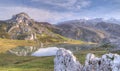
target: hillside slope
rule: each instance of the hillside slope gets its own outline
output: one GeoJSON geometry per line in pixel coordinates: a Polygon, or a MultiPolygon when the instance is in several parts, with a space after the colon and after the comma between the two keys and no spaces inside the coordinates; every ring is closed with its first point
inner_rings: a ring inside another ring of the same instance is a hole
{"type": "Polygon", "coordinates": [[[22,12],[22,13],[17,14],[12,17],[11,19],[4,21],[0,21],[0,38],[12,39],[17,40],[33,40],[39,43],[39,44],[44,43],[44,44],[55,43],[70,43],[77,44],[75,43],[79,44],[80,43],[81,45],[81,41],[77,41],[69,38],[64,37],[59,34],[55,33],[54,31],[59,29],[59,28],[47,22],[39,22],[35,21],[28,16],[27,14],[22,12]]]}
{"type": "Polygon", "coordinates": [[[90,27],[84,24],[83,22],[72,21],[68,22],[70,21],[66,22],[65,22],[55,25],[60,28],[58,29],[60,30],[54,31],[57,33],[63,36],[71,38],[78,40],[81,40],[91,42],[101,42],[108,37],[106,33],[104,32],[106,31],[101,31],[101,30],[90,27]]]}
{"type": "Polygon", "coordinates": [[[120,45],[119,39],[120,41],[120,30],[119,32],[120,28],[120,25],[116,23],[112,23],[112,22],[110,23],[105,21],[101,19],[91,19],[89,20],[82,19],[78,20],[74,20],[62,22],[56,25],[56,27],[60,28],[56,31],[53,31],[63,36],[79,40],[88,41],[94,42],[105,43],[111,43],[117,45],[116,47],[119,47],[120,49],[120,47],[119,43],[120,45]]]}

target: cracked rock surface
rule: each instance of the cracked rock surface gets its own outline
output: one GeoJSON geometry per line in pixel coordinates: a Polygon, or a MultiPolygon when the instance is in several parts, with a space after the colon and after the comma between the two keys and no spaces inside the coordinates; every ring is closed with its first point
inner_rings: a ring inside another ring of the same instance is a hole
{"type": "Polygon", "coordinates": [[[61,48],[57,51],[56,56],[54,60],[54,71],[120,71],[120,55],[116,54],[112,54],[112,53],[101,55],[103,56],[99,58],[94,55],[95,54],[89,53],[88,53],[86,57],[85,64],[83,65],[80,64],[79,61],[77,61],[76,57],[73,55],[71,51],[63,49],[64,48],[61,48]]]}

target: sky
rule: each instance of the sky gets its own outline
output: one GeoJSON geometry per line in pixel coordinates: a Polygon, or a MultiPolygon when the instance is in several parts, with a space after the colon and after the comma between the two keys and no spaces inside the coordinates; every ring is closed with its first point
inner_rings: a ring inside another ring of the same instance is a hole
{"type": "Polygon", "coordinates": [[[60,22],[69,20],[82,19],[100,18],[106,18],[104,19],[113,18],[120,19],[120,0],[0,0],[0,20],[6,20],[11,18],[12,16],[21,12],[25,12],[26,13],[33,19],[37,21],[44,22],[49,22],[54,24],[60,22]]]}

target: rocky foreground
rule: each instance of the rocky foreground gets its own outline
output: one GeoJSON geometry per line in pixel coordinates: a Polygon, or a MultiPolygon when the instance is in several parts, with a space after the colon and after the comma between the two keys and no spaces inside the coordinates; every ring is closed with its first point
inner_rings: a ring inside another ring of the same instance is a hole
{"type": "Polygon", "coordinates": [[[120,71],[120,55],[114,54],[111,53],[102,55],[102,57],[100,58],[96,57],[95,55],[90,53],[88,54],[87,54],[86,58],[85,63],[84,65],[80,64],[79,60],[78,62],[75,56],[73,55],[71,51],[63,49],[64,48],[60,48],[57,52],[56,56],[54,60],[55,65],[54,66],[54,71],[120,71]]]}

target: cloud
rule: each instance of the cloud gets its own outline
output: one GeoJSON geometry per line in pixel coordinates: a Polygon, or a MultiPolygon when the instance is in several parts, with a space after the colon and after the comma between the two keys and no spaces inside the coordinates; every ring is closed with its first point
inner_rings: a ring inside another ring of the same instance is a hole
{"type": "MultiPolygon", "coordinates": [[[[18,2],[14,2],[16,3],[12,5],[14,6],[2,5],[0,5],[0,20],[4,20],[9,19],[14,15],[21,12],[25,12],[28,13],[28,14],[31,18],[36,20],[39,21],[43,22],[58,23],[58,22],[70,20],[84,18],[94,18],[98,17],[98,18],[100,17],[105,18],[103,17],[107,18],[111,17],[120,18],[119,14],[120,10],[119,8],[120,6],[116,7],[118,6],[111,5],[111,2],[111,1],[114,1],[112,0],[111,0],[107,1],[109,0],[104,0],[106,4],[107,6],[101,4],[103,3],[98,1],[97,2],[102,3],[99,5],[100,4],[95,5],[95,4],[93,5],[91,5],[91,2],[92,1],[92,4],[96,2],[94,2],[91,0],[30,0],[26,0],[26,2],[21,5],[18,4],[18,2]],[[92,8],[88,9],[89,8],[81,9],[88,6],[89,6],[90,4],[92,8]],[[106,2],[109,2],[109,1],[110,1],[110,2],[110,3],[107,4],[106,2]],[[65,8],[68,11],[64,11],[65,8]],[[75,11],[75,10],[79,10],[80,11],[75,11]],[[51,8],[54,7],[55,9],[51,8]],[[16,5],[17,3],[18,5],[16,5]],[[58,10],[59,9],[61,10],[58,10]]],[[[115,2],[116,2],[120,0],[115,0],[115,2]]],[[[24,0],[21,0],[21,4],[22,2],[24,0]]]]}
{"type": "Polygon", "coordinates": [[[34,8],[26,7],[0,7],[0,10],[3,10],[5,12],[0,12],[0,16],[1,14],[0,19],[7,19],[11,18],[11,16],[21,12],[25,12],[28,13],[29,16],[38,21],[45,22],[57,23],[61,21],[69,20],[70,19],[77,18],[79,17],[74,14],[76,13],[68,12],[60,13],[55,11],[51,11],[47,10],[34,8]]]}
{"type": "Polygon", "coordinates": [[[51,5],[51,7],[58,8],[66,9],[67,10],[73,10],[71,11],[76,10],[80,10],[80,9],[88,6],[92,3],[91,2],[90,0],[30,0],[33,2],[39,3],[38,2],[41,4],[41,3],[47,5],[51,5]]]}

